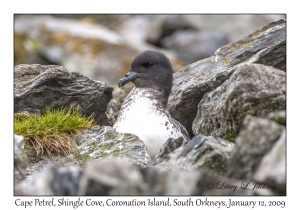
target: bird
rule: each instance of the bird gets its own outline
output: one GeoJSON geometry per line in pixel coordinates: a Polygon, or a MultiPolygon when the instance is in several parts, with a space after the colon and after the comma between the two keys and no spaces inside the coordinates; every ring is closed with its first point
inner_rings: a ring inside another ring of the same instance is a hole
{"type": "Polygon", "coordinates": [[[139,139],[143,141],[147,149],[147,152],[151,158],[154,158],[159,152],[164,143],[170,138],[175,138],[182,137],[187,141],[191,140],[187,131],[178,121],[177,121],[170,116],[167,106],[169,94],[170,95],[173,83],[173,67],[168,57],[164,53],[154,50],[146,50],[137,55],[132,61],[130,71],[118,82],[118,86],[121,87],[130,82],[134,84],[133,88],[124,100],[122,104],[116,121],[113,126],[113,129],[120,133],[130,133],[139,137],[139,139]]]}

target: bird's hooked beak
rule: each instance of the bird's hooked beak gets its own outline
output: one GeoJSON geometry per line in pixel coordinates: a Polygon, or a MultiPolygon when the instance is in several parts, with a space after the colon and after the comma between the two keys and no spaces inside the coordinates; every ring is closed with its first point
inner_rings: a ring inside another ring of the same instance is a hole
{"type": "Polygon", "coordinates": [[[129,82],[133,80],[137,77],[137,73],[132,71],[131,71],[127,73],[124,78],[120,79],[118,83],[118,86],[121,87],[128,83],[129,82]]]}

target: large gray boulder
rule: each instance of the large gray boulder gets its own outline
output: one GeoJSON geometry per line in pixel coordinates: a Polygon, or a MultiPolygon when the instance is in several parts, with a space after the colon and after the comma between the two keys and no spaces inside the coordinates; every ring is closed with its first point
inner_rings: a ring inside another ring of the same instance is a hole
{"type": "Polygon", "coordinates": [[[275,21],[257,30],[248,36],[236,42],[233,42],[224,46],[218,50],[210,57],[191,64],[185,67],[174,74],[173,88],[169,98],[168,106],[171,116],[185,126],[191,136],[193,135],[192,130],[192,124],[197,112],[197,106],[205,94],[215,89],[231,76],[236,69],[234,67],[239,64],[246,62],[251,63],[258,63],[266,65],[273,66],[282,70],[285,70],[286,48],[286,21],[281,19],[282,20],[275,21]]]}
{"type": "Polygon", "coordinates": [[[105,113],[107,108],[107,105],[112,98],[112,94],[113,88],[100,81],[94,81],[79,73],[69,71],[60,66],[54,65],[47,65],[45,66],[37,64],[26,65],[28,64],[16,65],[14,71],[14,112],[17,113],[26,111],[31,114],[39,112],[43,113],[47,107],[55,109],[79,105],[80,111],[83,115],[89,116],[93,114],[95,122],[99,125],[109,125],[110,123],[105,113]]]}
{"type": "Polygon", "coordinates": [[[236,145],[234,154],[228,168],[227,175],[231,178],[245,180],[252,180],[255,173],[261,163],[262,158],[269,152],[274,145],[280,138],[285,127],[273,121],[268,120],[255,117],[247,115],[243,122],[243,127],[235,141],[236,145]]]}
{"type": "Polygon", "coordinates": [[[78,145],[78,154],[75,158],[79,161],[80,165],[86,165],[88,161],[99,159],[103,161],[112,158],[125,159],[133,164],[141,167],[145,167],[151,163],[151,159],[147,152],[147,149],[142,141],[136,136],[132,134],[124,133],[119,133],[112,129],[112,127],[107,126],[103,126],[103,127],[95,129],[90,130],[76,137],[76,141],[78,145]]]}
{"type": "Polygon", "coordinates": [[[193,133],[196,135],[200,134],[216,136],[233,141],[235,136],[237,136],[244,118],[248,114],[253,116],[266,117],[270,113],[274,111],[286,109],[286,73],[273,67],[261,65],[262,64],[248,64],[244,63],[235,67],[235,71],[229,79],[216,89],[204,95],[198,106],[198,111],[193,123],[193,133]]]}
{"type": "MultiPolygon", "coordinates": [[[[154,160],[152,166],[159,169],[163,171],[178,170],[196,170],[201,168],[210,169],[217,174],[224,174],[232,157],[235,145],[229,141],[219,138],[215,138],[211,136],[198,135],[186,143],[185,145],[181,145],[177,150],[171,151],[167,154],[158,155],[154,160]]],[[[165,144],[164,147],[168,147],[165,144]]]]}

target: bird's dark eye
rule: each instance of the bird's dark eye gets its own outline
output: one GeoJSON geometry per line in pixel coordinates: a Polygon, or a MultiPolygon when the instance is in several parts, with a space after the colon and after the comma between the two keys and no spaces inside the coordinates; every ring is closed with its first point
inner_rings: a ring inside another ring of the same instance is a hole
{"type": "Polygon", "coordinates": [[[147,62],[143,65],[147,68],[149,68],[153,66],[155,64],[153,62],[149,61],[150,62],[147,62]]]}

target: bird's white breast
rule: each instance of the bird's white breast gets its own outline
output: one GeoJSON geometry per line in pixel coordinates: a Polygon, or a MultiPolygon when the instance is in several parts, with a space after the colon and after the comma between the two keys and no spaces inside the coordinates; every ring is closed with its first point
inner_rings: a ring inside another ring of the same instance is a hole
{"type": "Polygon", "coordinates": [[[124,102],[122,106],[117,120],[113,127],[117,131],[123,133],[129,133],[137,135],[145,144],[147,148],[148,154],[152,157],[158,154],[161,147],[170,137],[175,138],[180,136],[179,132],[170,121],[170,116],[168,112],[159,107],[158,101],[153,98],[151,92],[146,89],[133,89],[131,93],[127,97],[124,102]]]}

